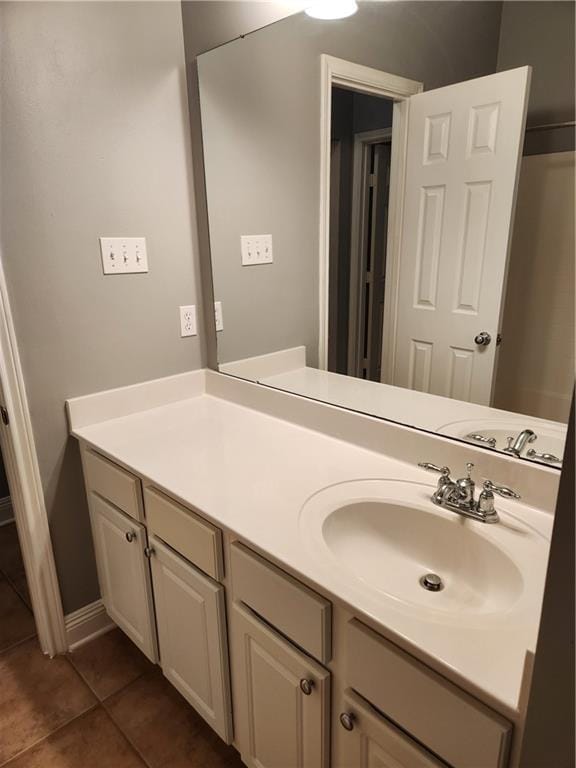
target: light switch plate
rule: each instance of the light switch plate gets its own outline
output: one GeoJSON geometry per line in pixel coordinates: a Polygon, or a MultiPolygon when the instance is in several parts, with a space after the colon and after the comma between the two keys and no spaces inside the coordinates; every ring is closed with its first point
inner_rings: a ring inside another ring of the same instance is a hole
{"type": "Polygon", "coordinates": [[[223,331],[223,322],[222,303],[218,301],[214,303],[215,313],[215,317],[216,331],[223,331]]]}
{"type": "Polygon", "coordinates": [[[273,263],[272,235],[241,235],[241,244],[242,266],[249,266],[273,263]]]}
{"type": "Polygon", "coordinates": [[[104,274],[148,273],[146,242],[145,237],[100,237],[100,243],[101,255],[104,274]]]}
{"type": "Polygon", "coordinates": [[[195,336],[197,334],[196,315],[196,310],[195,305],[187,305],[185,306],[180,306],[180,323],[181,337],[195,336]]]}

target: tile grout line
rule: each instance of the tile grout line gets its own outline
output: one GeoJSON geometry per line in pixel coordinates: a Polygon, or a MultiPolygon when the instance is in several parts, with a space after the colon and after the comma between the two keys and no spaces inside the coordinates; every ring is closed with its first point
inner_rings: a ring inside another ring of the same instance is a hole
{"type": "MultiPolygon", "coordinates": [[[[101,705],[109,718],[114,725],[123,736],[134,751],[148,768],[154,768],[137,746],[114,718],[108,707],[107,707],[105,703],[113,694],[101,702],[101,705]]],[[[117,693],[129,686],[124,686],[124,688],[120,689],[117,693]]]]}
{"type": "MultiPolygon", "coordinates": [[[[1,656],[8,652],[13,650],[17,647],[37,637],[37,633],[35,631],[33,634],[21,639],[16,641],[8,646],[4,648],[0,649],[0,656],[1,656]]],[[[41,654],[41,650],[39,649],[39,650],[41,654]]]]}
{"type": "Polygon", "coordinates": [[[87,679],[77,667],[72,659],[73,652],[69,652],[63,656],[65,656],[81,679],[90,690],[102,706],[108,699],[124,690],[133,683],[151,671],[151,669],[141,673],[135,678],[124,684],[119,688],[105,697],[101,699],[100,698],[87,679]]]}
{"type": "Polygon", "coordinates": [[[52,731],[13,755],[6,761],[0,764],[0,768],[7,766],[13,761],[34,748],[46,740],[50,738],[75,721],[80,718],[97,709],[102,704],[97,700],[94,704],[79,714],[75,715],[52,731]]]}
{"type": "MultiPolygon", "coordinates": [[[[147,768],[154,768],[145,758],[145,757],[131,740],[127,734],[114,719],[108,709],[104,705],[103,701],[99,704],[113,726],[120,734],[133,751],[141,760],[147,768]]],[[[119,690],[123,690],[126,686],[119,690]]]]}

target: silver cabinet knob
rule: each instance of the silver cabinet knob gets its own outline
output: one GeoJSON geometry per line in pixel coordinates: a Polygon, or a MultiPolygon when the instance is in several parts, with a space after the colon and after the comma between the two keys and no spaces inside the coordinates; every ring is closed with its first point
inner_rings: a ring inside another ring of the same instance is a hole
{"type": "Polygon", "coordinates": [[[312,680],[304,678],[300,680],[300,688],[303,693],[308,696],[312,693],[314,686],[314,681],[312,680]]]}
{"type": "Polygon", "coordinates": [[[136,533],[132,531],[128,531],[125,535],[126,540],[130,543],[134,541],[136,538],[136,533]]]}
{"type": "Polygon", "coordinates": [[[154,548],[150,546],[146,546],[144,549],[144,553],[147,558],[149,559],[155,554],[155,550],[154,548]]]}
{"type": "Polygon", "coordinates": [[[477,335],[475,336],[474,341],[476,345],[483,346],[488,346],[491,342],[492,339],[490,334],[486,331],[482,331],[477,335]]]}
{"type": "Polygon", "coordinates": [[[356,718],[354,714],[350,712],[344,712],[340,714],[339,720],[341,724],[344,729],[348,731],[352,731],[354,727],[354,723],[356,718]]]}

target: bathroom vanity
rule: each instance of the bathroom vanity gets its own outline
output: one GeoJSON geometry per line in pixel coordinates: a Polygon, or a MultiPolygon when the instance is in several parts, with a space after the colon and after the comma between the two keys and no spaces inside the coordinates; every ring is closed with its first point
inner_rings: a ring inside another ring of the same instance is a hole
{"type": "Polygon", "coordinates": [[[208,371],[197,372],[68,401],[70,429],[80,443],[102,598],[109,615],[226,742],[235,744],[247,766],[320,768],[372,766],[494,768],[516,765],[539,621],[558,475],[554,470],[288,394],[208,371]],[[496,499],[500,522],[488,526],[432,504],[436,480],[416,465],[422,460],[453,466],[455,478],[469,461],[477,464],[474,473],[516,488],[522,500],[496,499]],[[441,577],[443,589],[431,592],[419,582],[430,571],[441,577]]]}

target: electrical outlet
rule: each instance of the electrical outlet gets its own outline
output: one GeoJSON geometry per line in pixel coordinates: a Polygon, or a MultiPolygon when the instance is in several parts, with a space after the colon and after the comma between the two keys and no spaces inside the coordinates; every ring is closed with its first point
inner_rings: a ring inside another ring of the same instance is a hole
{"type": "Polygon", "coordinates": [[[243,266],[249,266],[272,263],[273,261],[272,235],[243,235],[241,238],[241,253],[243,266]]]}
{"type": "Polygon", "coordinates": [[[223,322],[222,303],[218,301],[214,305],[215,311],[215,315],[216,331],[223,331],[223,322]]]}
{"type": "Polygon", "coordinates": [[[187,337],[197,335],[196,316],[196,312],[195,305],[189,305],[187,306],[180,306],[180,321],[181,337],[187,337]]]}
{"type": "Polygon", "coordinates": [[[146,239],[142,237],[100,237],[99,237],[102,262],[104,274],[148,273],[148,266],[146,244],[146,239]]]}

